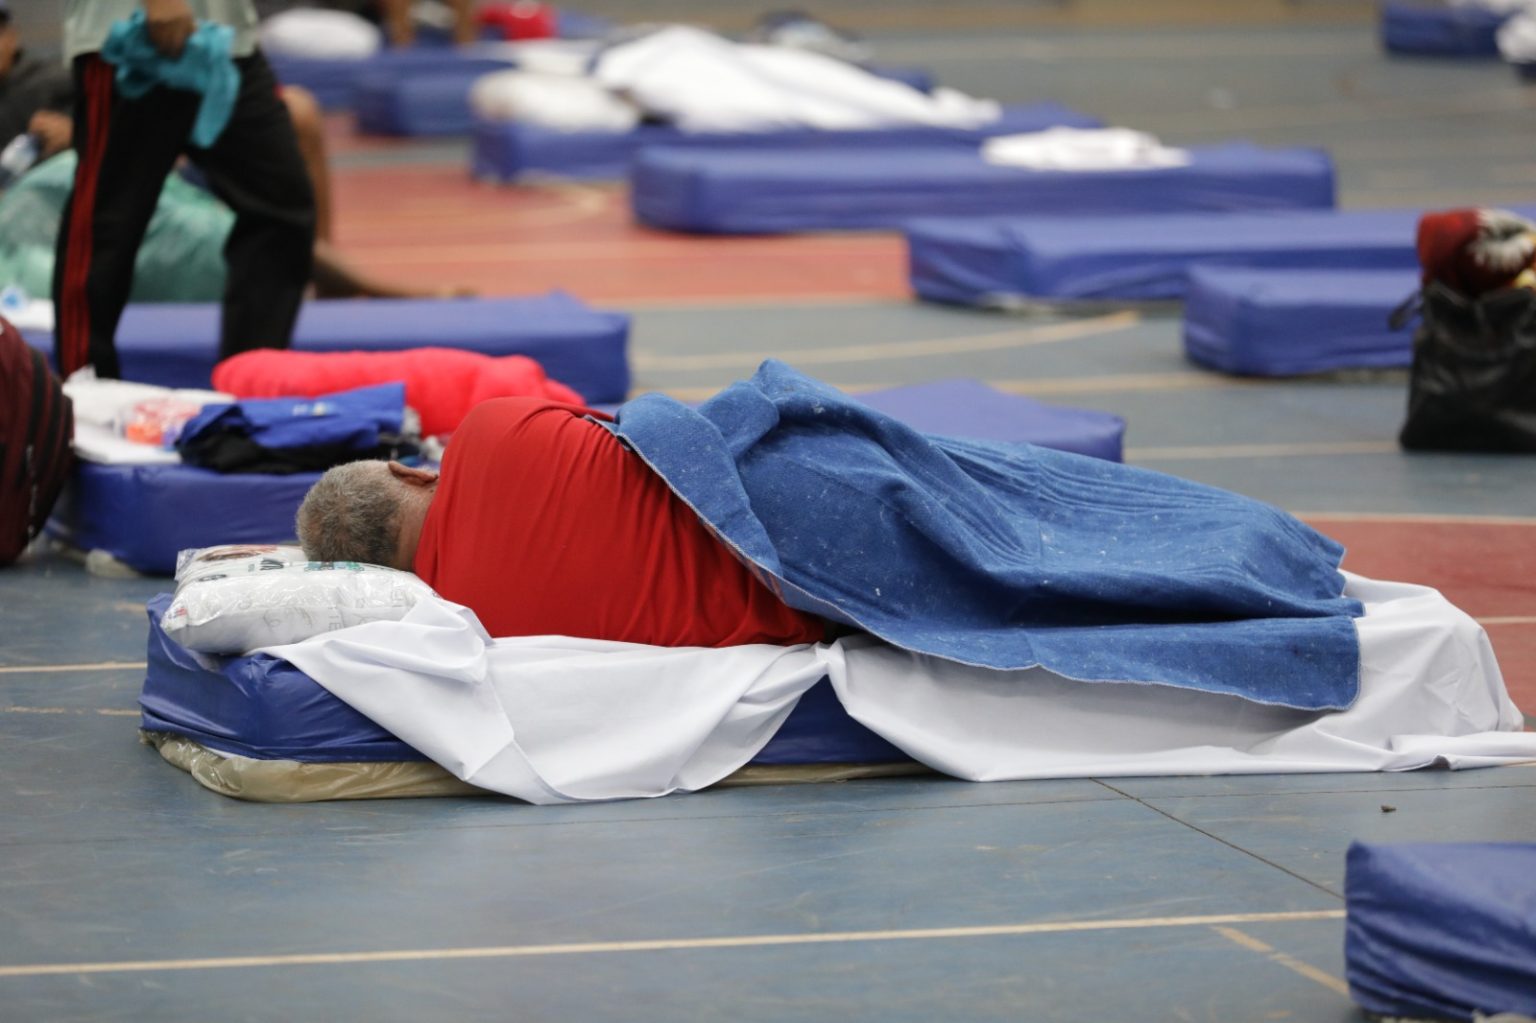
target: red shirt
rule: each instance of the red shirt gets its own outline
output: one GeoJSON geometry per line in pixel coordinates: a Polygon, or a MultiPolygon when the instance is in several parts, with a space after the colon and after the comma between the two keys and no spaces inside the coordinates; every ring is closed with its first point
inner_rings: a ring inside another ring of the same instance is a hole
{"type": "Polygon", "coordinates": [[[585,418],[589,410],[540,398],[513,397],[490,400],[472,409],[450,441],[415,556],[414,571],[444,597],[472,608],[493,636],[557,634],[667,646],[724,646],[751,643],[785,644],[821,641],[826,631],[822,619],[789,608],[749,572],[645,463],[602,426],[585,418]]]}

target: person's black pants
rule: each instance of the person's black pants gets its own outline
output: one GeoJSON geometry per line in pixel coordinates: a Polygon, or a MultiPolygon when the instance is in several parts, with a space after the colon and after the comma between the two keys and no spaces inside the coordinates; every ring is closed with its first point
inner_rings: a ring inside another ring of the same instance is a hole
{"type": "Polygon", "coordinates": [[[312,267],[315,220],[313,191],[287,110],[268,65],[259,52],[235,62],[241,73],[241,88],[230,121],[211,148],[196,148],[189,141],[201,94],[160,87],[135,100],[126,99],[113,87],[114,68],[92,53],[75,60],[74,146],[79,156],[73,191],[60,224],[54,279],[56,364],[64,377],[89,362],[103,378],[120,376],[114,337],[132,285],[134,262],[166,177],[183,152],[203,171],[214,194],[232,208],[237,218],[223,250],[227,266],[220,345],[221,359],[256,347],[287,347],[312,267]]]}

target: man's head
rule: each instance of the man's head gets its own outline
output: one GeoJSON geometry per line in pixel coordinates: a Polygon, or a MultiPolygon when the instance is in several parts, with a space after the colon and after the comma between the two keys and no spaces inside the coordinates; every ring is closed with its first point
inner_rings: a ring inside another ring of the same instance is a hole
{"type": "Polygon", "coordinates": [[[297,534],[308,559],[319,561],[353,561],[385,565],[411,571],[422,527],[439,475],[433,471],[408,467],[397,462],[359,461],[332,468],[308,492],[297,514],[297,534]]]}

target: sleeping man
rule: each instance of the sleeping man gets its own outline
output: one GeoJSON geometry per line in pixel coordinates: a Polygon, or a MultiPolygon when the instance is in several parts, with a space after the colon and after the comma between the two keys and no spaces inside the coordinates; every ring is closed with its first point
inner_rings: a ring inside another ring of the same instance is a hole
{"type": "Polygon", "coordinates": [[[1039,665],[1071,679],[1158,682],[1305,709],[1348,707],[1358,687],[1357,602],[1342,595],[1341,547],[1277,509],[1227,492],[1141,469],[1036,447],[956,440],[920,434],[777,362],[694,409],[655,394],[627,403],[612,419],[582,408],[538,399],[497,399],[474,408],[449,443],[441,474],[394,464],[356,463],[331,470],[312,490],[298,513],[299,537],[311,559],[373,562],[414,571],[445,598],[471,607],[492,635],[565,635],[667,646],[817,643],[837,626],[862,630],[900,648],[981,667],[1010,670],[1039,665]]]}

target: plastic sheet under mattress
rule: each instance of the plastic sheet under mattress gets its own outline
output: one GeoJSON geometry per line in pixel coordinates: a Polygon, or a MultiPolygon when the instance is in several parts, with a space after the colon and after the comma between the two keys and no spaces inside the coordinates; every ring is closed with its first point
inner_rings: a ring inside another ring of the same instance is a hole
{"type": "Polygon", "coordinates": [[[1381,45],[1388,52],[1409,55],[1453,57],[1499,57],[1496,31],[1511,15],[1511,11],[1498,11],[1475,4],[1439,4],[1384,2],[1379,7],[1381,45]]]}
{"type": "Polygon", "coordinates": [[[1327,153],[1311,148],[1268,149],[1246,143],[1191,148],[1191,163],[1178,167],[1086,172],[1040,171],[989,164],[977,149],[926,147],[875,152],[835,146],[772,154],[741,149],[713,151],[660,148],[638,154],[631,171],[631,199],[637,219],[653,227],[704,233],[779,233],[822,230],[898,228],[909,219],[927,216],[1114,215],[1163,212],[1327,208],[1334,204],[1334,171],[1327,153]]]}
{"type": "MultiPolygon", "coordinates": [[[[524,355],[539,361],[549,375],[571,387],[591,403],[624,400],[631,382],[626,354],[629,326],[628,315],[595,310],[570,295],[557,292],[540,297],[448,300],[391,299],[316,301],[303,305],[291,347],[303,351],[388,351],[429,346],[451,347],[493,355],[524,355]]],[[[125,311],[116,339],[124,379],[172,387],[206,388],[218,359],[219,307],[214,304],[134,304],[125,311]]],[[[26,332],[27,342],[51,354],[53,342],[51,333],[26,332]]]]}
{"type": "Polygon", "coordinates": [[[804,130],[722,134],[688,133],[666,124],[644,124],[629,132],[566,132],[519,122],[478,120],[474,128],[472,172],[477,178],[506,182],[529,174],[593,180],[621,179],[628,174],[631,161],[639,152],[658,147],[697,149],[799,149],[821,146],[868,148],[951,145],[973,148],[983,139],[998,135],[1037,131],[1056,126],[1091,128],[1103,126],[1101,121],[1052,102],[1007,106],[999,120],[980,129],[912,127],[857,131],[822,131],[804,130]]]}
{"type": "MultiPolygon", "coordinates": [[[[278,542],[291,539],[297,506],[318,475],[223,474],[182,465],[103,465],[81,461],[47,525],[49,534],[81,550],[102,550],[133,569],[150,574],[172,574],[178,550],[227,543],[278,542]]],[[[891,389],[861,396],[866,403],[926,432],[1000,441],[1024,441],[1116,461],[1120,461],[1125,421],[1109,413],[1045,405],[1023,397],[1006,395],[974,380],[951,380],[891,389]]]]}
{"type": "Polygon", "coordinates": [[[1536,844],[1427,844],[1373,845],[1356,842],[1347,853],[1345,891],[1347,915],[1345,941],[1346,974],[1352,996],[1367,1011],[1389,1017],[1469,1020],[1508,1012],[1536,1018],[1536,844]]]}
{"type": "Polygon", "coordinates": [[[980,305],[1004,305],[1024,299],[1165,300],[1185,297],[1191,268],[1200,265],[1309,270],[1410,270],[1419,267],[1414,243],[1421,210],[1298,210],[1282,213],[1173,214],[1112,217],[1009,217],[915,220],[906,225],[911,283],[919,296],[935,301],[980,305]]]}
{"type": "MultiPolygon", "coordinates": [[[[282,759],[308,763],[421,761],[423,756],[346,704],[287,662],[265,655],[229,658],[211,662],[187,651],[164,634],[158,623],[170,601],[170,594],[162,594],[149,601],[148,668],[140,700],[143,729],[186,736],[211,750],[264,760],[282,759]]],[[[828,683],[822,681],[806,694],[769,744],[754,758],[753,763],[884,762],[907,759],[894,747],[848,717],[828,683]]]]}
{"type": "Polygon", "coordinates": [[[1199,267],[1190,274],[1190,287],[1184,310],[1183,335],[1186,354],[1197,363],[1230,373],[1265,376],[1295,375],[1349,368],[1403,367],[1412,363],[1412,325],[1394,329],[1387,322],[1392,311],[1420,288],[1416,271],[1321,271],[1199,267]]]}

